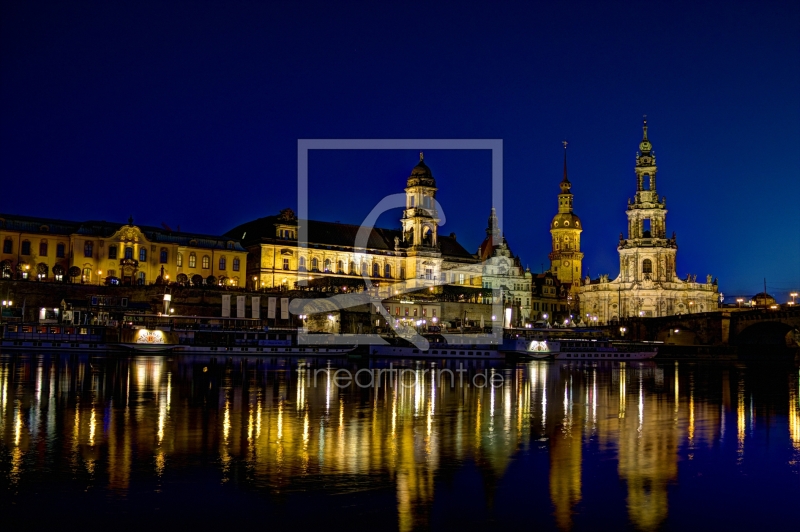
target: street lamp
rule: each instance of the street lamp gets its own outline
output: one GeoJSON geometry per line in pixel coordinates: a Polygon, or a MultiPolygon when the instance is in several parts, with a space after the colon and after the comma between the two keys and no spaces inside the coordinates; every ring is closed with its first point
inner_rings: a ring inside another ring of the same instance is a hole
{"type": "Polygon", "coordinates": [[[744,301],[743,298],[738,298],[736,299],[737,303],[737,307],[740,308],[741,308],[741,303],[744,301]]]}
{"type": "Polygon", "coordinates": [[[620,327],[620,332],[622,337],[624,337],[624,335],[627,330],[625,327],[620,327]]]}
{"type": "Polygon", "coordinates": [[[254,285],[254,290],[258,290],[258,277],[256,276],[253,277],[254,285]]]}
{"type": "Polygon", "coordinates": [[[693,300],[692,302],[691,300],[689,303],[689,312],[691,315],[692,311],[692,307],[694,304],[693,300]]]}
{"type": "Polygon", "coordinates": [[[795,300],[798,295],[798,293],[797,292],[794,292],[790,293],[790,295],[792,297],[792,301],[791,304],[793,305],[796,303],[795,300]]]}

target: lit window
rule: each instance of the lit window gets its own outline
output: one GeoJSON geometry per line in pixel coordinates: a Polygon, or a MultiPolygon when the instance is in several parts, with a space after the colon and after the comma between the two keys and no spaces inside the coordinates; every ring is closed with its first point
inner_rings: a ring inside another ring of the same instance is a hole
{"type": "Polygon", "coordinates": [[[108,249],[108,258],[111,259],[117,259],[117,246],[115,245],[111,245],[108,249]]]}
{"type": "Polygon", "coordinates": [[[330,272],[331,267],[331,263],[330,259],[325,259],[324,266],[324,271],[326,272],[330,272]]]}
{"type": "Polygon", "coordinates": [[[232,267],[233,265],[233,271],[239,271],[240,269],[240,260],[239,258],[235,258],[234,257],[232,267]]]}
{"type": "Polygon", "coordinates": [[[210,257],[206,255],[202,257],[202,268],[205,269],[209,269],[210,267],[210,257]]]}
{"type": "Polygon", "coordinates": [[[196,266],[196,257],[195,253],[190,253],[189,258],[189,262],[188,264],[189,268],[195,268],[196,266]]]}
{"type": "Polygon", "coordinates": [[[30,242],[26,240],[22,242],[21,250],[21,254],[24,255],[30,255],[30,242]]]}
{"type": "Polygon", "coordinates": [[[183,263],[183,255],[180,253],[178,253],[177,256],[177,265],[178,267],[182,267],[183,263]]]}
{"type": "Polygon", "coordinates": [[[458,277],[458,283],[459,285],[463,285],[465,281],[465,274],[459,274],[458,277]]]}

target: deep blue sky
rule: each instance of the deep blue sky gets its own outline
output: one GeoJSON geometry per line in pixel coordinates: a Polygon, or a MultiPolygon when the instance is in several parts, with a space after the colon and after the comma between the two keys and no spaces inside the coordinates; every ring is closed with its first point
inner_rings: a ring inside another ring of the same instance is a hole
{"type": "MultiPolygon", "coordinates": [[[[617,240],[626,223],[625,206],[635,189],[633,163],[646,113],[659,166],[658,190],[668,198],[668,231],[678,233],[678,274],[715,275],[728,296],[758,293],[766,276],[769,291],[781,297],[800,286],[800,6],[797,2],[467,3],[438,4],[403,2],[393,6],[363,2],[136,2],[131,4],[3,1],[0,18],[0,212],[72,219],[126,220],[131,213],[139,224],[179,226],[185,231],[221,233],[244,221],[296,206],[297,138],[498,138],[504,141],[505,233],[514,251],[535,271],[548,262],[549,222],[556,210],[564,137],[570,142],[569,167],[577,212],[583,221],[584,272],[618,274],[617,240]]],[[[377,152],[317,152],[310,157],[312,218],[359,223],[380,197],[400,191],[418,156],[415,151],[377,152]]],[[[452,233],[472,252],[480,244],[491,204],[489,152],[427,152],[426,160],[437,178],[448,221],[441,232],[452,233]]]]}

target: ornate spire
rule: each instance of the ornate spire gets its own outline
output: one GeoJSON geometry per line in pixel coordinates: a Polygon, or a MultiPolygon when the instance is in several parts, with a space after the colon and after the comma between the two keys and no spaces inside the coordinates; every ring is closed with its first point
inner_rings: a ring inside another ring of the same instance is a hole
{"type": "Polygon", "coordinates": [[[493,237],[495,241],[493,245],[499,243],[499,239],[501,234],[495,208],[492,206],[490,215],[488,219],[488,226],[486,230],[487,236],[493,237]]]}
{"type": "Polygon", "coordinates": [[[567,148],[568,142],[565,140],[562,142],[564,146],[564,161],[563,178],[560,184],[561,194],[569,194],[570,192],[571,184],[568,178],[567,167],[567,148]]]}
{"type": "Polygon", "coordinates": [[[643,138],[639,146],[641,155],[649,155],[652,149],[652,145],[648,138],[648,132],[647,117],[645,114],[643,117],[643,138]]]}
{"type": "Polygon", "coordinates": [[[424,159],[424,153],[422,152],[420,152],[420,161],[421,163],[424,159]]]}

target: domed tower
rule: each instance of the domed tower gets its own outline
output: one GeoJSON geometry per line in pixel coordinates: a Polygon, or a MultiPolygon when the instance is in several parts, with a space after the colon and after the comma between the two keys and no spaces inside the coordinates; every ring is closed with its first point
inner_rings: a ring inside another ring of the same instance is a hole
{"type": "Polygon", "coordinates": [[[560,184],[561,192],[558,196],[558,212],[552,221],[550,230],[552,237],[552,251],[549,256],[551,262],[550,271],[563,283],[571,284],[581,279],[583,253],[580,252],[580,235],[582,231],[581,221],[573,211],[573,196],[567,172],[567,142],[564,140],[564,167],[563,178],[560,184]]]}
{"type": "Polygon", "coordinates": [[[648,127],[646,116],[643,121],[643,137],[636,155],[635,169],[637,188],[633,201],[629,200],[626,214],[628,219],[628,235],[626,240],[621,234],[619,245],[621,281],[626,282],[672,282],[675,274],[675,264],[677,249],[675,238],[667,238],[666,229],[666,207],[665,198],[659,198],[656,187],[656,176],[657,170],[655,154],[648,138],[648,127]]]}
{"type": "Polygon", "coordinates": [[[437,190],[435,181],[429,168],[424,161],[424,154],[420,152],[420,161],[413,169],[407,181],[406,191],[406,208],[403,213],[402,226],[404,243],[412,248],[426,249],[424,248],[436,249],[439,218],[434,199],[437,190]]]}

